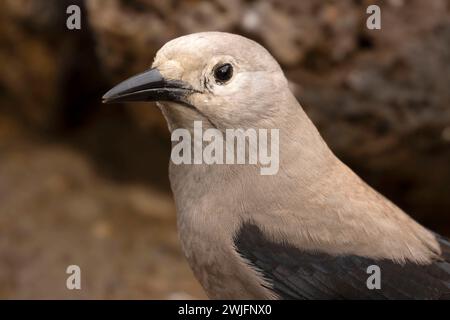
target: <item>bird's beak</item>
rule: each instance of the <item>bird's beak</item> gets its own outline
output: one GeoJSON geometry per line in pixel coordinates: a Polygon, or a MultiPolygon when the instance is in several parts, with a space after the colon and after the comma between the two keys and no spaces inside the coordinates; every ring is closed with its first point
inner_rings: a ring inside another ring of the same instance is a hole
{"type": "Polygon", "coordinates": [[[156,68],[152,68],[142,73],[132,77],[120,83],[107,92],[103,97],[103,103],[129,102],[132,101],[168,101],[183,102],[183,99],[193,90],[190,86],[184,82],[176,80],[166,80],[156,68]]]}

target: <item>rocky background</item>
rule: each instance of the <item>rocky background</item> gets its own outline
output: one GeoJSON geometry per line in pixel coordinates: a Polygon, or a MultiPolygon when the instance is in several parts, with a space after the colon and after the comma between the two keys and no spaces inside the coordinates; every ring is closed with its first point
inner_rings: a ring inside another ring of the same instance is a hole
{"type": "Polygon", "coordinates": [[[148,67],[155,53],[166,41],[183,34],[211,30],[234,32],[254,39],[266,46],[282,65],[298,99],[337,155],[372,185],[425,225],[448,236],[450,232],[450,0],[322,1],[313,0],[259,1],[227,0],[202,1],[100,0],[2,0],[0,8],[0,298],[205,298],[181,255],[176,235],[175,216],[167,175],[167,166],[170,149],[168,131],[157,109],[145,104],[104,106],[100,102],[102,94],[115,83],[148,67]],[[66,266],[77,263],[82,269],[82,291],[70,291],[65,288],[66,266]],[[82,9],[82,30],[73,32],[66,29],[66,7],[77,3],[82,9]],[[380,4],[382,12],[382,30],[371,30],[365,28],[367,5],[380,4]]]}

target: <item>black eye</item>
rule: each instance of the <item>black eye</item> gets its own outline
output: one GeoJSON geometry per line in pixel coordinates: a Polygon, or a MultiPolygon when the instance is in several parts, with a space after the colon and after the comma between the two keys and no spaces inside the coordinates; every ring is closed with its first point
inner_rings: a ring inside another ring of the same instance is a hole
{"type": "Polygon", "coordinates": [[[227,81],[232,78],[233,72],[233,68],[231,64],[227,63],[222,65],[217,66],[214,70],[214,76],[217,82],[219,83],[223,83],[227,81]]]}

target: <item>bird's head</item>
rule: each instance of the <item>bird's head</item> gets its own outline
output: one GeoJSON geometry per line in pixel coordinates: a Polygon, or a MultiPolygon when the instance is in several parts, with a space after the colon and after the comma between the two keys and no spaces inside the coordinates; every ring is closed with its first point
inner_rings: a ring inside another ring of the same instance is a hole
{"type": "Polygon", "coordinates": [[[158,101],[171,129],[180,127],[189,128],[195,120],[205,121],[211,126],[219,129],[241,127],[257,127],[274,118],[281,111],[283,95],[288,91],[287,81],[279,65],[266,49],[253,41],[238,35],[218,32],[208,32],[188,35],[170,41],[161,48],[155,57],[152,68],[117,85],[104,95],[104,102],[158,101]]]}

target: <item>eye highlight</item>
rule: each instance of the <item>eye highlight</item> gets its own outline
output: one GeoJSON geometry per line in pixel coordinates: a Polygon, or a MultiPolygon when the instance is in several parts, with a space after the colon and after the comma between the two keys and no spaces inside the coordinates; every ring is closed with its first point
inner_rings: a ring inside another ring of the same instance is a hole
{"type": "Polygon", "coordinates": [[[230,80],[233,75],[233,67],[230,63],[227,63],[216,66],[214,70],[214,76],[218,84],[223,84],[227,81],[230,80]]]}

